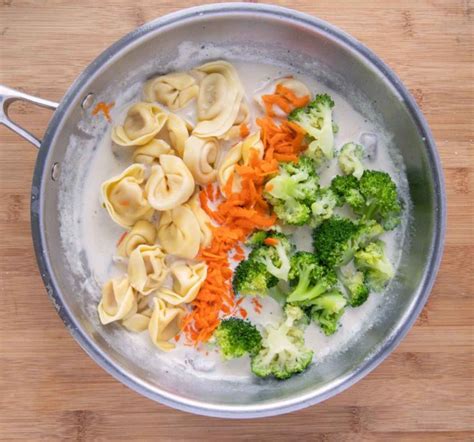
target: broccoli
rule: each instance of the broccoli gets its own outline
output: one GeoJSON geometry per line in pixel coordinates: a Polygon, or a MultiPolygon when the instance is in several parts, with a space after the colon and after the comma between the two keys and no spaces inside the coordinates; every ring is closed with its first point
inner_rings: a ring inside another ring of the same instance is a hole
{"type": "Polygon", "coordinates": [[[312,253],[300,251],[291,257],[291,267],[289,275],[290,283],[295,287],[289,294],[287,298],[287,303],[294,303],[304,305],[308,305],[315,298],[332,288],[337,282],[337,278],[334,272],[322,267],[318,262],[318,258],[312,253]]]}
{"type": "Polygon", "coordinates": [[[217,343],[220,348],[220,352],[224,359],[231,359],[238,358],[246,354],[254,355],[258,353],[261,347],[261,343],[262,339],[260,334],[256,327],[251,323],[238,318],[230,318],[222,320],[220,324],[214,333],[217,343]]]}
{"type": "Polygon", "coordinates": [[[353,208],[362,207],[365,203],[364,199],[359,190],[359,181],[355,176],[351,175],[344,176],[340,175],[334,177],[331,183],[330,187],[332,191],[336,196],[337,200],[337,206],[341,206],[347,203],[353,208]]]}
{"type": "Polygon", "coordinates": [[[364,169],[362,161],[364,154],[364,147],[361,145],[353,142],[349,142],[344,145],[341,149],[338,156],[338,163],[341,170],[345,175],[352,175],[358,179],[360,179],[363,173],[364,169]]]}
{"type": "Polygon", "coordinates": [[[321,264],[329,268],[333,268],[341,266],[348,263],[352,258],[358,247],[359,237],[358,235],[360,227],[354,222],[347,218],[333,217],[323,221],[318,227],[313,230],[313,244],[316,256],[321,264]]]}
{"type": "Polygon", "coordinates": [[[247,239],[245,243],[248,246],[253,248],[254,247],[262,245],[270,232],[268,231],[262,230],[258,230],[250,235],[247,239]]]}
{"type": "Polygon", "coordinates": [[[313,357],[313,352],[305,347],[304,338],[304,322],[305,314],[299,307],[288,305],[285,308],[285,319],[277,327],[270,325],[266,327],[262,337],[262,347],[258,354],[252,357],[251,364],[251,370],[257,376],[262,377],[273,376],[278,379],[286,379],[305,370],[311,362],[313,357]]]}
{"type": "Polygon", "coordinates": [[[266,267],[263,263],[248,259],[247,260],[241,261],[234,271],[233,282],[233,289],[235,293],[239,293],[243,295],[263,296],[267,294],[269,288],[273,287],[278,283],[278,279],[267,271],[266,267]]]}
{"type": "Polygon", "coordinates": [[[275,232],[265,232],[267,233],[262,245],[255,247],[249,255],[249,259],[264,264],[268,272],[277,278],[282,280],[287,281],[290,268],[290,254],[293,248],[287,237],[283,233],[275,232]],[[278,241],[273,246],[265,243],[265,239],[272,239],[278,241]]]}
{"type": "Polygon", "coordinates": [[[295,122],[304,128],[311,140],[305,155],[314,160],[317,164],[321,164],[325,160],[332,159],[334,155],[334,128],[332,118],[332,109],[334,106],[334,102],[328,94],[319,94],[305,107],[295,109],[289,114],[288,119],[295,122]]]}
{"type": "Polygon", "coordinates": [[[313,320],[320,325],[321,328],[326,335],[331,335],[336,332],[338,326],[338,322],[344,311],[345,306],[347,302],[344,296],[338,291],[336,290],[325,294],[315,299],[312,303],[311,315],[313,320]]]}
{"type": "Polygon", "coordinates": [[[365,170],[359,181],[354,175],[342,176],[336,176],[331,183],[331,188],[338,198],[338,207],[346,203],[350,205],[355,213],[362,216],[365,219],[373,219],[380,223],[385,230],[392,230],[399,224],[400,220],[401,205],[398,199],[397,188],[390,175],[384,172],[371,170],[365,170]]]}
{"type": "Polygon", "coordinates": [[[356,268],[360,270],[364,273],[369,290],[380,291],[385,287],[388,282],[394,275],[394,268],[388,259],[385,254],[385,244],[382,240],[377,240],[370,243],[363,249],[358,251],[355,255],[355,262],[356,268]]]}
{"type": "Polygon", "coordinates": [[[298,163],[280,163],[278,175],[274,177],[266,183],[264,195],[267,200],[273,207],[276,214],[279,219],[288,224],[297,225],[302,225],[308,223],[310,216],[310,204],[315,201],[317,191],[319,187],[319,178],[312,163],[308,158],[300,157],[298,163]]]}
{"type": "Polygon", "coordinates": [[[313,217],[311,225],[315,226],[319,225],[323,220],[330,218],[333,214],[334,209],[338,203],[338,199],[332,190],[327,188],[321,188],[318,192],[316,201],[311,205],[311,209],[313,217]]]}
{"type": "Polygon", "coordinates": [[[365,279],[364,274],[360,271],[345,270],[341,269],[338,273],[339,279],[343,285],[346,290],[348,297],[348,303],[353,307],[357,307],[361,305],[368,299],[369,293],[369,289],[365,283],[365,279]]]}
{"type": "Polygon", "coordinates": [[[357,206],[354,210],[357,214],[363,215],[366,219],[374,219],[380,223],[387,230],[392,230],[400,223],[400,217],[401,207],[398,196],[396,184],[393,181],[388,173],[379,171],[369,170],[365,170],[360,180],[359,190],[365,201],[364,207],[357,206]]]}

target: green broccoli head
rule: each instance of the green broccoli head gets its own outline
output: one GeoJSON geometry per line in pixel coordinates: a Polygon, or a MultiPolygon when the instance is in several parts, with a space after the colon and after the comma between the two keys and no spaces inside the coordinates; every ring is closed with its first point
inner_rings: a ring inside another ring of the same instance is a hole
{"type": "Polygon", "coordinates": [[[341,170],[345,175],[352,175],[358,179],[360,179],[363,173],[364,169],[362,162],[364,155],[364,147],[361,145],[353,142],[349,142],[344,145],[341,149],[338,156],[338,163],[341,170]]]}
{"type": "Polygon", "coordinates": [[[333,217],[324,221],[313,230],[313,244],[316,255],[320,263],[330,269],[344,265],[351,260],[358,247],[359,235],[359,226],[354,222],[347,218],[333,217]]]}
{"type": "Polygon", "coordinates": [[[278,283],[278,279],[276,277],[269,273],[264,264],[250,259],[241,261],[234,271],[233,282],[233,291],[242,295],[261,296],[265,296],[270,288],[274,286],[278,283]]]}
{"type": "Polygon", "coordinates": [[[304,107],[295,109],[289,114],[288,119],[297,123],[305,130],[310,140],[309,146],[304,154],[313,160],[320,165],[324,160],[333,158],[334,154],[334,135],[332,113],[332,109],[334,106],[334,102],[328,94],[318,94],[314,100],[304,107]]]}
{"type": "Polygon", "coordinates": [[[327,188],[321,188],[318,192],[316,201],[311,205],[312,217],[312,223],[311,223],[313,227],[319,225],[323,221],[332,217],[334,209],[338,204],[338,198],[331,189],[327,188]]]}
{"type": "Polygon", "coordinates": [[[355,264],[358,269],[363,272],[369,289],[380,292],[394,275],[394,269],[385,253],[385,244],[382,240],[377,240],[370,243],[364,248],[358,251],[355,255],[355,264]]]}
{"type": "Polygon", "coordinates": [[[310,205],[315,200],[317,191],[319,187],[319,178],[312,163],[308,158],[300,157],[298,163],[281,163],[279,169],[279,174],[267,182],[265,186],[264,196],[273,207],[278,218],[285,223],[295,225],[302,225],[307,223],[310,218],[310,205]]]}
{"type": "Polygon", "coordinates": [[[374,170],[365,170],[360,180],[359,190],[365,200],[365,207],[359,207],[353,208],[355,212],[364,216],[369,219],[376,219],[387,230],[392,230],[399,224],[400,220],[401,207],[398,196],[396,184],[393,181],[388,173],[374,170]]]}
{"type": "Polygon", "coordinates": [[[274,232],[267,232],[267,235],[260,246],[256,246],[249,255],[249,259],[264,264],[268,272],[278,279],[287,281],[290,268],[290,255],[293,249],[292,245],[284,233],[274,232]],[[271,239],[277,242],[275,244],[265,244],[265,239],[271,239]]]}
{"type": "Polygon", "coordinates": [[[353,307],[357,307],[361,305],[368,299],[369,293],[369,289],[365,282],[365,277],[362,271],[342,270],[339,273],[339,279],[343,285],[345,287],[348,299],[348,303],[353,307]]]}
{"type": "Polygon", "coordinates": [[[291,285],[295,288],[288,294],[287,302],[292,304],[307,305],[314,299],[330,289],[337,283],[337,278],[334,272],[327,269],[320,265],[316,256],[312,253],[300,251],[291,257],[291,267],[289,275],[291,285]]]}
{"type": "Polygon", "coordinates": [[[338,291],[332,291],[321,296],[315,299],[312,303],[311,315],[314,322],[318,323],[323,331],[327,335],[331,335],[337,331],[339,319],[344,312],[347,302],[344,296],[338,291]]]}
{"type": "Polygon", "coordinates": [[[359,181],[355,176],[351,175],[344,176],[340,175],[334,177],[331,183],[330,187],[333,192],[336,196],[337,200],[337,206],[341,206],[346,203],[355,209],[359,207],[364,207],[365,201],[359,190],[359,181]]]}
{"type": "Polygon", "coordinates": [[[267,237],[268,233],[268,231],[262,230],[258,230],[250,235],[247,239],[245,243],[248,246],[254,248],[254,247],[262,245],[267,237]]]}
{"type": "Polygon", "coordinates": [[[217,343],[220,348],[220,352],[224,359],[231,359],[238,358],[247,354],[254,355],[258,353],[261,347],[261,343],[262,339],[260,334],[256,327],[251,323],[238,318],[229,318],[222,321],[214,333],[217,343]]]}
{"type": "Polygon", "coordinates": [[[303,326],[299,324],[305,314],[299,307],[293,306],[285,306],[285,319],[277,326],[270,325],[265,328],[262,338],[262,347],[258,354],[252,357],[251,366],[252,372],[257,376],[262,377],[273,376],[278,379],[287,379],[298,373],[302,372],[308,367],[312,360],[313,356],[313,352],[305,347],[303,326]]]}

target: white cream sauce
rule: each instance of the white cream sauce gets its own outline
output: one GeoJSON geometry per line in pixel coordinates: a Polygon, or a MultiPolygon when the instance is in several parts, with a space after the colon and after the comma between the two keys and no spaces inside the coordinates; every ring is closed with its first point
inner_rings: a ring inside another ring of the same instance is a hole
{"type": "MultiPolygon", "coordinates": [[[[113,260],[118,239],[124,230],[114,223],[100,203],[100,186],[102,182],[119,173],[131,163],[131,149],[112,145],[109,128],[98,147],[90,164],[82,195],[81,220],[81,242],[89,267],[93,269],[98,288],[109,278],[126,272],[126,263],[118,263],[113,260]]],[[[392,162],[388,147],[390,140],[380,129],[356,112],[342,96],[307,77],[290,70],[266,64],[234,62],[246,92],[251,109],[253,123],[260,110],[253,97],[257,94],[271,90],[275,80],[283,76],[292,75],[306,84],[313,93],[328,92],[335,101],[334,120],[340,128],[335,137],[335,144],[337,149],[350,140],[359,142],[363,133],[374,133],[378,141],[376,156],[366,162],[367,167],[388,171],[397,182],[404,175],[392,162]]],[[[122,348],[128,347],[128,354],[143,353],[144,348],[152,348],[158,355],[153,360],[167,360],[171,366],[176,365],[185,366],[203,376],[216,378],[243,379],[251,377],[248,358],[222,362],[216,349],[210,345],[207,351],[199,352],[179,344],[175,350],[165,354],[151,346],[147,331],[126,339],[122,348]]],[[[327,356],[344,348],[361,329],[367,327],[384,295],[373,293],[364,305],[355,309],[348,308],[341,320],[341,326],[337,333],[329,337],[324,336],[317,326],[311,324],[306,331],[306,343],[315,353],[314,361],[320,362],[327,356]]],[[[257,316],[249,300],[244,300],[243,307],[248,310],[250,320],[261,325],[276,321],[281,317],[281,310],[276,301],[269,297],[261,300],[263,306],[262,313],[257,316]]],[[[117,98],[112,114],[113,124],[121,124],[129,104],[139,100],[139,88],[135,94],[117,98]]],[[[396,231],[385,234],[383,238],[386,243],[389,256],[393,264],[397,266],[400,252],[396,245],[398,236],[403,234],[405,223],[396,231]]],[[[311,251],[310,229],[298,229],[293,236],[298,248],[311,251]]],[[[337,162],[333,161],[331,166],[322,172],[321,184],[328,184],[333,176],[338,173],[337,162]]],[[[195,120],[194,102],[180,114],[191,121],[195,120]]],[[[94,298],[99,299],[101,293],[97,293],[94,298]]]]}

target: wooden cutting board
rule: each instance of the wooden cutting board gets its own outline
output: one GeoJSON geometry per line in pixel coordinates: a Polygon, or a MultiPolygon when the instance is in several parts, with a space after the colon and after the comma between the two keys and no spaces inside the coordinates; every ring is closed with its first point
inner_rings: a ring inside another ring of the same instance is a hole
{"type": "MultiPolygon", "coordinates": [[[[474,202],[473,125],[474,118],[473,7],[469,0],[388,0],[384,1],[298,0],[277,2],[327,20],[353,35],[373,50],[394,69],[415,96],[430,124],[436,139],[444,168],[449,209],[445,254],[436,284],[427,305],[414,327],[396,351],[370,375],[350,389],[324,403],[290,415],[249,421],[220,420],[186,414],[149,401],[126,388],[103,371],[81,350],[64,327],[47,297],[36,267],[30,235],[29,209],[30,183],[37,152],[29,144],[0,126],[0,269],[1,279],[0,330],[0,440],[272,440],[312,440],[339,441],[360,439],[377,440],[474,440],[473,367],[473,260],[474,256],[473,211],[474,202]]],[[[44,98],[58,101],[76,76],[103,50],[121,36],[148,21],[183,7],[206,2],[141,0],[32,1],[3,0],[0,6],[0,82],[44,98]]],[[[41,136],[50,114],[20,103],[15,110],[15,118],[41,136]]]]}

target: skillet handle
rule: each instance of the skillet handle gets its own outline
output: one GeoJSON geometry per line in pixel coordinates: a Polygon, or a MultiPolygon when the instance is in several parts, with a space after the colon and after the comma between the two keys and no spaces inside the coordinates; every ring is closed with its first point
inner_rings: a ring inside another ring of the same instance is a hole
{"type": "Polygon", "coordinates": [[[38,148],[42,145],[40,140],[28,131],[18,125],[9,118],[8,113],[9,106],[14,102],[19,100],[29,102],[45,108],[54,110],[58,107],[58,103],[32,96],[11,88],[1,85],[0,86],[0,124],[2,124],[22,137],[38,148]]]}

